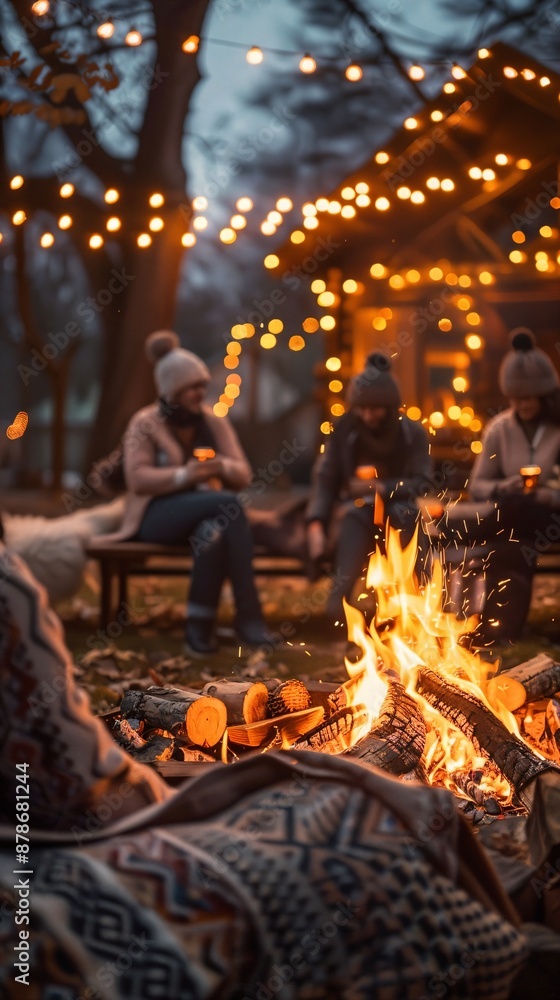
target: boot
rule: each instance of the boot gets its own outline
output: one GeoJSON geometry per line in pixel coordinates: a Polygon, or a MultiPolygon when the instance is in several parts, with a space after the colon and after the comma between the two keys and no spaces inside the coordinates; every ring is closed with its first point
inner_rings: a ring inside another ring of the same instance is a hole
{"type": "Polygon", "coordinates": [[[185,642],[183,647],[185,654],[195,657],[202,657],[211,655],[217,652],[219,647],[214,632],[214,620],[209,618],[194,618],[192,617],[187,620],[185,631],[185,642]]]}

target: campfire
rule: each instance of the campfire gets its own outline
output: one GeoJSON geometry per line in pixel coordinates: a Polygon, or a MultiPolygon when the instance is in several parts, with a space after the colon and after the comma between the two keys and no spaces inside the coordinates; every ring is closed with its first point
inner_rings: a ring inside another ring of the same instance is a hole
{"type": "Polygon", "coordinates": [[[124,697],[114,735],[141,761],[232,762],[244,754],[281,749],[300,749],[352,756],[385,769],[396,776],[409,776],[452,790],[477,817],[529,809],[532,778],[560,762],[560,702],[553,698],[560,689],[560,665],[544,654],[501,674],[469,648],[469,638],[477,619],[462,620],[444,611],[445,586],[441,563],[434,557],[431,579],[421,587],[415,575],[417,538],[402,548],[399,533],[387,525],[385,545],[371,554],[365,586],[376,594],[376,614],[368,629],[360,611],[346,604],[348,637],[362,652],[356,663],[346,659],[348,678],[342,685],[271,679],[261,681],[221,680],[209,683],[199,692],[179,687],[152,687],[144,691],[129,690],[124,697]],[[545,720],[537,733],[533,724],[536,713],[545,720]]]}

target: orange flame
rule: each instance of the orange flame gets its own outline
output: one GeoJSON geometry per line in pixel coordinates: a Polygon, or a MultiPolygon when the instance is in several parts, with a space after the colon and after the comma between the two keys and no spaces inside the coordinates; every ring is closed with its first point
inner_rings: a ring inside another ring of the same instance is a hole
{"type": "MultiPolygon", "coordinates": [[[[420,705],[428,734],[422,763],[430,782],[441,784],[462,795],[453,778],[458,772],[483,772],[479,788],[505,803],[511,800],[511,789],[508,782],[480,755],[462,732],[438,713],[416,690],[418,668],[428,666],[451,683],[474,695],[499,718],[509,731],[522,740],[515,718],[505,707],[491,705],[485,694],[489,665],[460,643],[461,637],[475,628],[477,616],[462,621],[443,611],[445,588],[442,566],[438,558],[434,556],[432,578],[421,587],[414,572],[418,549],[418,528],[408,545],[402,547],[399,532],[387,523],[385,553],[379,546],[371,556],[365,585],[375,591],[377,605],[375,616],[367,633],[361,613],[345,603],[349,639],[363,650],[363,657],[355,665],[345,661],[350,678],[358,679],[352,694],[352,704],[364,703],[369,710],[370,727],[377,717],[386,689],[385,675],[390,674],[398,678],[420,705]]],[[[362,729],[352,742],[356,742],[366,734],[362,729]]]]}

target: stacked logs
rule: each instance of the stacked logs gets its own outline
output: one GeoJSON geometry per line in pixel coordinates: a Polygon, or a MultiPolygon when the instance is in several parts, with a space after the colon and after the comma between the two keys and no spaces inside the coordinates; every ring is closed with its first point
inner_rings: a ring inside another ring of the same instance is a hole
{"type": "MultiPolygon", "coordinates": [[[[183,687],[151,687],[144,691],[130,690],[124,696],[115,736],[136,759],[154,763],[165,776],[188,774],[180,765],[236,760],[244,752],[265,752],[271,749],[300,749],[347,755],[400,776],[412,774],[425,778],[424,752],[427,747],[427,728],[418,698],[408,693],[397,678],[386,676],[387,692],[375,723],[362,735],[370,717],[365,705],[355,703],[360,677],[350,679],[341,685],[273,679],[256,682],[226,679],[213,681],[197,692],[183,687]]],[[[476,753],[487,761],[486,775],[504,776],[512,788],[514,806],[529,809],[535,777],[556,766],[553,753],[545,757],[533,751],[523,740],[511,734],[496,713],[502,705],[527,717],[528,708],[547,699],[547,718],[560,732],[560,700],[553,697],[560,689],[560,666],[544,653],[490,680],[486,690],[487,702],[428,666],[417,670],[416,692],[469,739],[476,753]]],[[[481,774],[465,772],[455,774],[455,787],[481,811],[495,816],[500,810],[495,799],[479,785],[481,774]]]]}

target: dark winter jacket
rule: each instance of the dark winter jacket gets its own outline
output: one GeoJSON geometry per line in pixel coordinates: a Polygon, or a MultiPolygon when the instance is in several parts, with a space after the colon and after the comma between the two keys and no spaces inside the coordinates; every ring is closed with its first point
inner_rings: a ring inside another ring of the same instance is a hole
{"type": "Polygon", "coordinates": [[[413,506],[417,496],[426,494],[432,486],[428,437],[422,425],[404,416],[401,417],[395,443],[389,455],[384,455],[380,462],[373,449],[367,454],[368,436],[363,423],[351,410],[337,424],[314,468],[312,494],[307,512],[307,521],[318,520],[328,527],[335,503],[342,498],[358,465],[370,463],[378,468],[378,473],[386,488],[386,504],[392,500],[413,506]]]}

